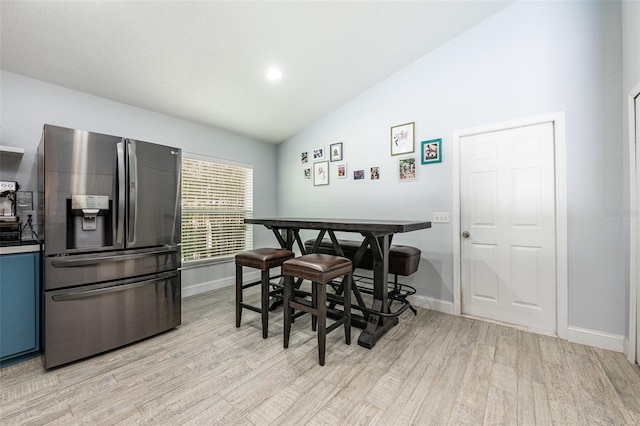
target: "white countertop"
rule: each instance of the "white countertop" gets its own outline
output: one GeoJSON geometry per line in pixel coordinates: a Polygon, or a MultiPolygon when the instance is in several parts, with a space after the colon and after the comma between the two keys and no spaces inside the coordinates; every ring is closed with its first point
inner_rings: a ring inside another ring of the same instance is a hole
{"type": "Polygon", "coordinates": [[[38,252],[40,251],[40,246],[39,242],[35,241],[23,241],[21,244],[17,245],[4,246],[0,246],[0,255],[11,254],[38,252]]]}

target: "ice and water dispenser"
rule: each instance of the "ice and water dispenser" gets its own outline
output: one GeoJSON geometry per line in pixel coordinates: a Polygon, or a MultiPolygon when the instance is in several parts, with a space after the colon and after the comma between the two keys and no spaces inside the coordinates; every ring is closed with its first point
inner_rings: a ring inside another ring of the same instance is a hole
{"type": "Polygon", "coordinates": [[[67,201],[67,249],[76,249],[106,247],[113,245],[112,218],[112,202],[108,196],[96,195],[73,195],[67,201]]]}

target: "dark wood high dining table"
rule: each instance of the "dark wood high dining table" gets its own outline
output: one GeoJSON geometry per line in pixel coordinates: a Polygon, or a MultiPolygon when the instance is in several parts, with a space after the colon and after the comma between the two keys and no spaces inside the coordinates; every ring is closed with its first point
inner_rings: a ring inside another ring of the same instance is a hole
{"type": "Polygon", "coordinates": [[[312,252],[317,251],[325,235],[329,235],[336,253],[344,256],[334,232],[344,232],[359,233],[364,237],[362,244],[354,257],[354,270],[366,251],[370,248],[373,259],[373,302],[371,307],[368,311],[366,322],[358,340],[359,345],[370,349],[374,346],[378,338],[399,322],[397,316],[383,315],[389,313],[388,284],[389,249],[394,234],[430,228],[432,222],[426,221],[349,219],[281,218],[253,218],[243,220],[248,224],[262,225],[272,230],[281,247],[292,250],[295,243],[303,255],[307,252],[299,234],[299,230],[319,230],[312,252]],[[377,311],[382,315],[374,315],[377,311]]]}

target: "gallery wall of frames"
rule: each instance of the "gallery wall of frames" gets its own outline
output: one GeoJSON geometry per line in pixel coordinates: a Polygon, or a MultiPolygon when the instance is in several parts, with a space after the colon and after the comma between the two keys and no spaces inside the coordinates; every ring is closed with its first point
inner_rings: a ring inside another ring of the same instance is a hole
{"type": "MultiPolygon", "coordinates": [[[[330,143],[327,150],[325,146],[319,146],[301,152],[300,163],[303,168],[302,176],[304,180],[312,182],[314,186],[322,186],[330,184],[331,179],[350,179],[357,181],[367,179],[380,181],[382,172],[380,165],[372,165],[367,168],[359,168],[349,171],[344,151],[346,142],[341,140],[340,142],[330,143]]],[[[416,181],[418,173],[418,165],[426,165],[442,162],[442,138],[421,141],[418,147],[416,147],[415,134],[415,121],[390,127],[390,156],[397,156],[397,162],[394,171],[388,171],[390,177],[402,182],[416,181]]]]}

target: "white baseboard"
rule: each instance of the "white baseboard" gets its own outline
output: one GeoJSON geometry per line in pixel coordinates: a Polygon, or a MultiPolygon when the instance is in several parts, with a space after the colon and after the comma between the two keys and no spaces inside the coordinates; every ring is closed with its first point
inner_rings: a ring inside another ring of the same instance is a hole
{"type": "MultiPolygon", "coordinates": [[[[229,286],[235,285],[235,276],[231,276],[216,280],[212,280],[193,284],[183,284],[181,294],[182,298],[188,297],[229,286]]],[[[260,279],[260,271],[254,271],[243,274],[243,279],[245,283],[248,282],[258,280],[260,279]]]]}
{"type": "Polygon", "coordinates": [[[609,350],[624,353],[624,336],[611,334],[577,327],[569,326],[568,329],[568,340],[572,342],[609,350]]]}
{"type": "Polygon", "coordinates": [[[449,302],[431,298],[425,296],[417,295],[412,295],[409,299],[413,305],[424,308],[429,309],[440,312],[453,315],[454,313],[454,307],[453,302],[449,302]]]}
{"type": "Polygon", "coordinates": [[[629,362],[634,363],[635,361],[631,353],[630,348],[630,342],[628,337],[624,337],[623,342],[623,352],[629,361],[629,362]]]}
{"type": "MultiPolygon", "coordinates": [[[[568,340],[572,342],[623,353],[627,354],[629,342],[622,336],[576,327],[569,326],[568,331],[568,340]]],[[[433,310],[444,313],[454,315],[454,308],[453,303],[418,295],[414,295],[410,297],[410,302],[416,306],[433,310]]]]}

